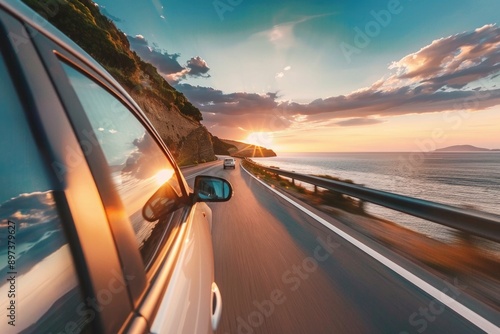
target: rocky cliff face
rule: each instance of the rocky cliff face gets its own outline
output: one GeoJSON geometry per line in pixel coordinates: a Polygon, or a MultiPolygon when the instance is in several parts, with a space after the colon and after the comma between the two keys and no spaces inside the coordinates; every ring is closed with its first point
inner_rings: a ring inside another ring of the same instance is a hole
{"type": "Polygon", "coordinates": [[[182,165],[211,161],[216,159],[211,139],[211,135],[205,127],[198,127],[191,132],[180,144],[178,148],[178,162],[182,165]]]}
{"type": "Polygon", "coordinates": [[[215,160],[216,159],[210,134],[206,128],[197,121],[180,113],[175,105],[170,105],[168,109],[164,103],[155,99],[150,96],[146,96],[137,92],[130,92],[131,95],[145,113],[162,138],[165,143],[172,153],[178,164],[183,165],[187,165],[199,162],[215,160]]]}
{"type": "Polygon", "coordinates": [[[235,152],[239,149],[234,145],[229,143],[227,143],[223,140],[213,135],[212,140],[215,153],[215,154],[220,155],[231,155],[231,153],[235,152]]]}

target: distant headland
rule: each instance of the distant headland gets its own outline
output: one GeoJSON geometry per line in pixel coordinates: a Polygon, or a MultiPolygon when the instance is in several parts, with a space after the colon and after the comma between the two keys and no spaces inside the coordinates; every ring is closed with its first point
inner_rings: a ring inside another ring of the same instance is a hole
{"type": "Polygon", "coordinates": [[[246,157],[250,158],[257,157],[273,157],[277,156],[275,152],[271,149],[270,149],[255,145],[232,140],[224,139],[220,139],[217,137],[213,137],[214,146],[215,154],[220,155],[230,155],[236,157],[246,157]]]}
{"type": "Polygon", "coordinates": [[[453,145],[455,146],[451,146],[439,149],[436,149],[435,152],[488,152],[499,151],[500,153],[500,149],[490,149],[482,148],[471,145],[453,145]]]}

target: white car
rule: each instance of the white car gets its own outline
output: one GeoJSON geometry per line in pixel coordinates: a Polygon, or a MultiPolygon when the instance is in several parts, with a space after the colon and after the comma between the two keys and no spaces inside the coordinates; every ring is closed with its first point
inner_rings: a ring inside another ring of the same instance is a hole
{"type": "Polygon", "coordinates": [[[22,3],[14,0],[0,0],[0,140],[0,269],[0,333],[213,333],[221,317],[221,295],[214,281],[214,261],[211,234],[212,214],[205,202],[228,201],[232,194],[231,185],[225,180],[209,176],[198,176],[192,191],[161,138],[135,102],[107,72],[75,44],[22,3]]]}
{"type": "Polygon", "coordinates": [[[223,163],[223,167],[224,169],[228,168],[232,168],[235,169],[235,167],[236,163],[234,158],[225,158],[223,163]]]}

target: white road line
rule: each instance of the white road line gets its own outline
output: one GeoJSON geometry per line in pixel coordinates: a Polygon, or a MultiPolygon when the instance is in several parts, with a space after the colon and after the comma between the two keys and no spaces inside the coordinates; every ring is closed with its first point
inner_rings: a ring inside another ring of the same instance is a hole
{"type": "Polygon", "coordinates": [[[481,329],[489,333],[500,333],[500,328],[483,317],[465,306],[407,270],[397,264],[364,244],[343,231],[332,225],[322,218],[288,197],[274,189],[256,177],[241,166],[249,175],[276,194],[317,221],[322,224],[347,241],[373,258],[396,273],[439,301],[481,329]]]}

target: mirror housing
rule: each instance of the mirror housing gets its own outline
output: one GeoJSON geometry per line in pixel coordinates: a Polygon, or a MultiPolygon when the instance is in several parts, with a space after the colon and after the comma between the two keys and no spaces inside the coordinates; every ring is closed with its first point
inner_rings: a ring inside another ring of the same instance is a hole
{"type": "Polygon", "coordinates": [[[157,190],[154,194],[146,203],[142,208],[142,212],[143,218],[150,222],[153,222],[164,217],[178,208],[181,203],[177,195],[170,184],[167,182],[157,190]]]}
{"type": "Polygon", "coordinates": [[[194,186],[194,202],[223,202],[227,201],[231,198],[233,194],[233,190],[231,184],[226,180],[222,178],[210,176],[200,175],[196,176],[194,186]]]}

